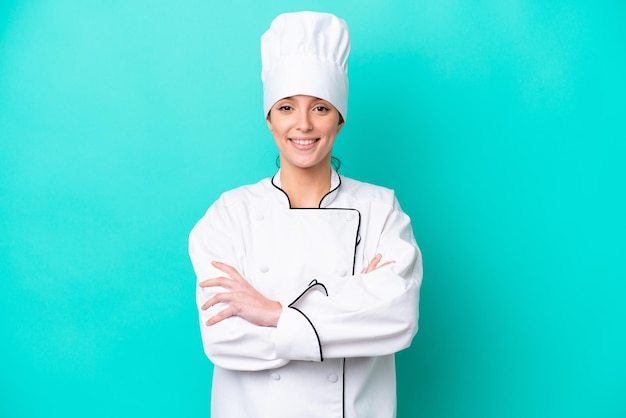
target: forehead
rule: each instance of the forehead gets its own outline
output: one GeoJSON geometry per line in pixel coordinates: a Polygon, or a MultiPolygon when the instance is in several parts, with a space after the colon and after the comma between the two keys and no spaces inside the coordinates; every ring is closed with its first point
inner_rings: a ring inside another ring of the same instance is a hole
{"type": "Polygon", "coordinates": [[[308,102],[317,102],[322,101],[326,102],[328,101],[318,97],[306,95],[296,95],[292,96],[285,97],[279,100],[280,101],[289,101],[308,102]]]}

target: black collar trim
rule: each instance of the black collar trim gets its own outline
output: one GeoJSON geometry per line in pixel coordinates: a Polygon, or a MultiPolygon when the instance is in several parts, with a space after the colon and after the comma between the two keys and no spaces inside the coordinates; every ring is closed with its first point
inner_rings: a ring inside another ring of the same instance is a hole
{"type": "MultiPolygon", "coordinates": [[[[287,199],[288,204],[290,209],[316,209],[314,208],[293,208],[290,201],[289,197],[285,191],[274,182],[274,178],[276,177],[276,173],[271,179],[271,182],[272,186],[284,194],[287,199]]],[[[338,190],[342,183],[341,177],[338,173],[337,175],[338,179],[338,183],[336,187],[332,189],[322,197],[319,203],[318,208],[318,209],[322,209],[322,204],[325,198],[332,194],[334,192],[338,190]]]]}

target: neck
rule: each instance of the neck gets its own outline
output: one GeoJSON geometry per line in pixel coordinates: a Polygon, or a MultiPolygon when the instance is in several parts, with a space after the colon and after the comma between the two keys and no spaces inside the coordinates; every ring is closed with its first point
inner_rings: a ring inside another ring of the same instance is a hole
{"type": "Polygon", "coordinates": [[[281,183],[281,187],[289,197],[290,203],[292,208],[315,208],[319,207],[320,202],[325,195],[330,191],[331,183],[331,170],[330,166],[325,166],[306,169],[302,169],[286,166],[281,168],[280,179],[281,183]]]}

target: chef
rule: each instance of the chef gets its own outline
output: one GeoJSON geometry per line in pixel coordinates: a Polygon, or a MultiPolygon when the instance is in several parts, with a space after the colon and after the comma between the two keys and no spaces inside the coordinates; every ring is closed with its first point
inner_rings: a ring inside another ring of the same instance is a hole
{"type": "Polygon", "coordinates": [[[197,298],[202,339],[206,354],[214,366],[211,401],[212,418],[365,418],[396,417],[396,385],[394,353],[409,346],[417,330],[419,291],[422,275],[421,256],[407,215],[402,211],[392,190],[344,177],[331,165],[333,144],[346,120],[348,91],[347,62],[350,46],[347,23],[331,14],[310,12],[279,14],[261,40],[264,115],[279,152],[280,169],[273,177],[223,193],[194,227],[189,238],[189,252],[198,281],[197,298]]]}

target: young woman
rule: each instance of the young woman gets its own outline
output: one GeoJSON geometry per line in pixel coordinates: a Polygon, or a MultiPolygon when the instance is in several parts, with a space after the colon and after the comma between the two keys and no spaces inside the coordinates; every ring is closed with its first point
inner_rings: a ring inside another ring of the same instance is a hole
{"type": "Polygon", "coordinates": [[[271,178],[226,192],[212,205],[191,232],[189,250],[198,281],[197,298],[205,353],[214,364],[211,416],[215,418],[261,417],[275,418],[330,417],[395,417],[396,410],[394,353],[409,346],[417,330],[419,290],[422,274],[421,258],[407,215],[401,210],[392,190],[340,176],[331,166],[332,147],[347,117],[347,61],[350,45],[346,22],[330,14],[304,12],[279,15],[262,38],[262,52],[265,116],[279,152],[280,170],[271,178]]]}

